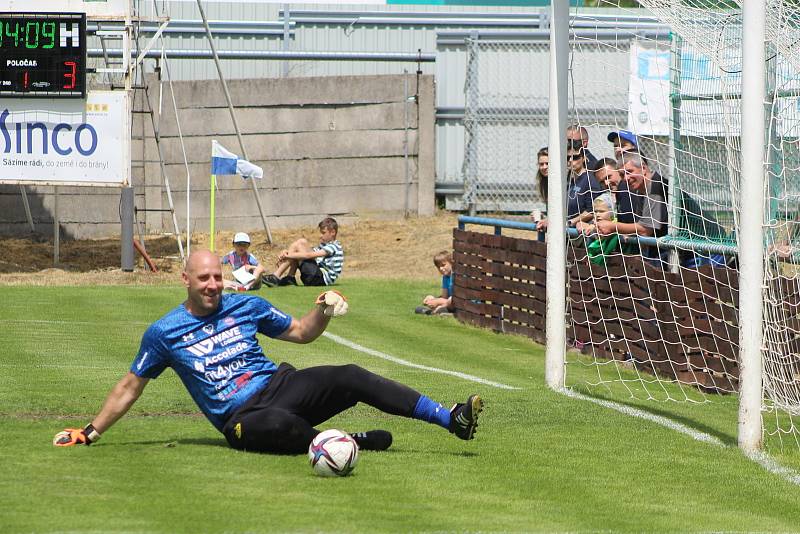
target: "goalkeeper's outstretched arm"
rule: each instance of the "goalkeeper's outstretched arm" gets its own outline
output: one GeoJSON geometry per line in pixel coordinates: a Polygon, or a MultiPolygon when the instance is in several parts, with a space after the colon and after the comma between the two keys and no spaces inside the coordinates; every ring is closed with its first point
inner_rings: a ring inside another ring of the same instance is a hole
{"type": "Polygon", "coordinates": [[[149,380],[148,378],[139,377],[129,371],[114,387],[110,392],[107,397],[100,412],[91,423],[98,433],[102,433],[109,428],[120,418],[124,415],[140,396],[149,380]]]}
{"type": "Polygon", "coordinates": [[[312,342],[324,332],[331,318],[341,316],[347,313],[348,309],[347,299],[336,290],[328,290],[319,295],[315,302],[315,307],[300,319],[293,319],[288,329],[276,339],[302,344],[312,342]]]}
{"type": "Polygon", "coordinates": [[[79,444],[84,444],[88,445],[98,440],[101,434],[109,428],[127,412],[140,396],[149,380],[128,372],[114,387],[108,395],[100,411],[90,424],[82,429],[67,429],[57,434],[53,441],[55,446],[69,446],[79,444]]]}

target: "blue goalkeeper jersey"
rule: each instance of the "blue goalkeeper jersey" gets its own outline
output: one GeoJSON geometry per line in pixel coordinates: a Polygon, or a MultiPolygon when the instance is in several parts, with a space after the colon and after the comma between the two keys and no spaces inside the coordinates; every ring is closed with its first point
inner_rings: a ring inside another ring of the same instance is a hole
{"type": "Polygon", "coordinates": [[[175,371],[200,409],[214,426],[221,431],[225,422],[246,400],[266,386],[278,366],[264,355],[255,335],[260,333],[273,338],[281,335],[291,324],[291,317],[260,297],[237,294],[223,294],[217,312],[204,317],[195,317],[181,304],[150,326],[143,335],[139,352],[130,369],[137,377],[156,378],[169,366],[175,371]]]}

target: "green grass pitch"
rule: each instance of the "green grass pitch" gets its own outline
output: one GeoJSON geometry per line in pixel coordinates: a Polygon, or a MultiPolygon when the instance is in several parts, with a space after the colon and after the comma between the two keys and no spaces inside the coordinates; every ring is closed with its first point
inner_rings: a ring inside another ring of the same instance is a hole
{"type": "MultiPolygon", "coordinates": [[[[800,488],[748,461],[736,448],[736,397],[713,397],[707,403],[639,403],[609,389],[614,400],[639,406],[720,438],[727,447],[711,446],[649,422],[555,393],[544,385],[544,348],[522,337],[500,335],[460,324],[453,319],[412,314],[419,297],[436,290],[435,284],[348,279],[339,287],[350,299],[350,314],[332,321],[328,331],[361,345],[420,365],[463,372],[520,389],[502,389],[382,359],[321,338],[308,346],[261,339],[266,353],[276,361],[288,361],[297,366],[354,363],[413,387],[448,405],[479,391],[487,401],[475,441],[464,443],[433,425],[386,415],[362,405],[320,426],[354,431],[385,427],[396,436],[389,452],[363,452],[353,476],[339,480],[315,477],[304,456],[273,456],[233,451],[201,415],[171,370],[149,384],[137,405],[93,447],[53,448],[52,436],[62,428],[85,425],[97,411],[112,385],[128,370],[145,327],[184,299],[182,287],[5,287],[0,308],[0,417],[4,443],[0,451],[0,522],[3,532],[407,532],[612,531],[616,532],[793,531],[800,529],[800,488]]],[[[309,308],[317,292],[307,288],[274,288],[259,293],[287,312],[299,315],[309,308]]],[[[596,371],[569,365],[569,383],[578,383],[596,371]]],[[[796,447],[778,458],[796,469],[800,464],[796,447]]]]}

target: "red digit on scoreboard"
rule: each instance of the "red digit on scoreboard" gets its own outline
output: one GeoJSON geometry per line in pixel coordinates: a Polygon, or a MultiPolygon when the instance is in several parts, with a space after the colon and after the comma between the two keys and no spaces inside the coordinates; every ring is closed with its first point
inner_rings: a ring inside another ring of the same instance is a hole
{"type": "Polygon", "coordinates": [[[68,72],[64,73],[63,75],[68,81],[64,83],[63,89],[75,89],[76,85],[76,62],[72,61],[67,61],[63,63],[67,68],[68,72]]]}

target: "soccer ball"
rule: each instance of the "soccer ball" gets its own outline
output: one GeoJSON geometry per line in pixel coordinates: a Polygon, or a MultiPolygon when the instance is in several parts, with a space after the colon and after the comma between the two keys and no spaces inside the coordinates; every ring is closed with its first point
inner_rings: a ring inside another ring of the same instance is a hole
{"type": "Polygon", "coordinates": [[[351,473],[358,461],[358,446],[354,439],[346,433],[335,429],[331,429],[319,433],[312,441],[309,447],[308,455],[310,464],[317,475],[328,477],[341,476],[346,476],[351,473]]]}

